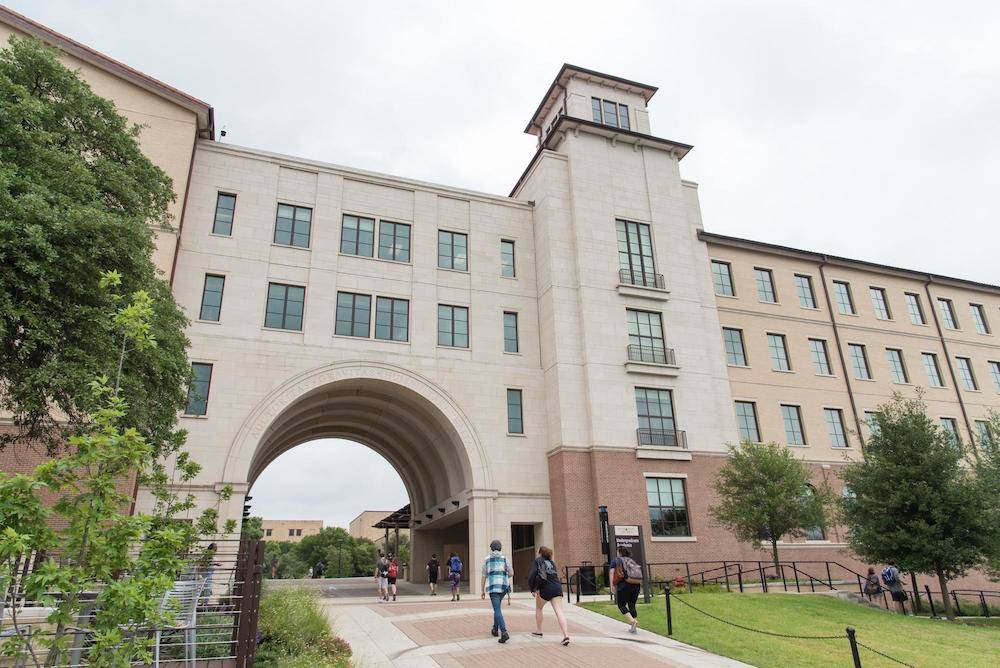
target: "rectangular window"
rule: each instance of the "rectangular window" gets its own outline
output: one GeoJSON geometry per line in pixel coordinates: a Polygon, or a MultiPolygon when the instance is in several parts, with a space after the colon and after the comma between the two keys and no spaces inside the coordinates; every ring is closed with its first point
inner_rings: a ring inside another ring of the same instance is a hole
{"type": "Polygon", "coordinates": [[[944,387],[941,377],[936,354],[930,353],[922,353],[922,361],[928,377],[928,382],[930,386],[939,388],[944,387]]]}
{"type": "Polygon", "coordinates": [[[342,221],[342,228],[340,253],[373,258],[374,246],[375,219],[371,218],[360,217],[348,214],[344,214],[342,221]]]}
{"type": "Polygon", "coordinates": [[[659,313],[643,311],[632,309],[626,309],[629,340],[628,347],[628,356],[630,360],[663,364],[667,364],[661,315],[659,313]]]}
{"type": "Polygon", "coordinates": [[[891,315],[888,304],[886,293],[883,288],[874,287],[870,287],[870,293],[876,318],[882,320],[891,320],[891,315]]]}
{"type": "Polygon", "coordinates": [[[768,333],[767,337],[772,367],[773,370],[782,371],[791,371],[786,342],[786,339],[784,335],[768,333]]]}
{"type": "Polygon", "coordinates": [[[519,352],[518,324],[518,314],[515,312],[503,312],[504,343],[504,351],[510,353],[515,353],[519,352]]]}
{"type": "Polygon", "coordinates": [[[438,234],[438,266],[442,268],[463,271],[468,271],[468,261],[467,234],[440,230],[438,234]]]}
{"type": "Polygon", "coordinates": [[[848,344],[849,353],[854,373],[855,378],[867,380],[871,380],[872,378],[867,358],[865,346],[860,344],[848,344]]]}
{"type": "Polygon", "coordinates": [[[992,431],[990,423],[984,420],[976,420],[975,423],[977,443],[979,445],[989,445],[993,443],[992,431]]]}
{"type": "Polygon", "coordinates": [[[438,345],[463,348],[469,348],[468,321],[468,307],[444,305],[438,304],[438,345]]]}
{"type": "Polygon", "coordinates": [[[806,275],[800,275],[796,274],[794,278],[801,307],[812,309],[817,309],[817,304],[811,277],[806,275]]]}
{"type": "Polygon", "coordinates": [[[985,310],[983,306],[979,304],[970,304],[970,308],[975,328],[978,334],[987,335],[991,333],[985,310]]]}
{"type": "Polygon", "coordinates": [[[628,131],[630,128],[629,114],[627,105],[622,104],[618,103],[618,111],[619,127],[628,131]]]}
{"type": "Polygon", "coordinates": [[[371,296],[346,292],[338,292],[337,297],[335,335],[350,336],[367,338],[370,334],[371,296]]]}
{"type": "Polygon", "coordinates": [[[647,501],[650,515],[651,535],[655,537],[686,537],[691,535],[684,483],[684,479],[674,478],[646,478],[647,501]]]}
{"type": "Polygon", "coordinates": [[[407,224],[379,221],[379,248],[378,255],[380,259],[392,260],[402,262],[410,262],[410,225],[407,224]]]}
{"type": "Polygon", "coordinates": [[[761,442],[755,403],[746,401],[736,401],[735,405],[739,436],[741,441],[761,442]]]}
{"type": "Polygon", "coordinates": [[[294,529],[289,529],[288,532],[289,532],[289,536],[294,536],[294,529]]]}
{"type": "Polygon", "coordinates": [[[601,99],[596,97],[592,97],[592,120],[598,123],[603,123],[602,107],[602,103],[601,99]]]}
{"type": "Polygon", "coordinates": [[[304,287],[273,283],[269,283],[265,322],[265,326],[271,328],[301,331],[304,305],[304,287]]]}
{"type": "Polygon", "coordinates": [[[926,321],[919,294],[913,293],[905,293],[905,297],[911,323],[915,325],[925,325],[926,321]]]}
{"type": "Polygon", "coordinates": [[[217,196],[217,201],[213,225],[212,233],[218,235],[231,236],[236,199],[236,195],[219,192],[217,196]]]}
{"type": "Polygon", "coordinates": [[[956,357],[959,378],[966,390],[974,391],[978,391],[978,385],[972,367],[970,358],[956,357]]]}
{"type": "Polygon", "coordinates": [[[759,301],[766,303],[777,303],[776,293],[774,287],[772,270],[767,269],[755,268],[754,270],[758,296],[759,301]]]}
{"type": "Polygon", "coordinates": [[[840,448],[844,448],[848,447],[846,432],[843,420],[843,413],[841,409],[825,408],[824,411],[827,427],[828,434],[830,438],[832,447],[840,448]]]}
{"type": "Polygon", "coordinates": [[[832,371],[829,359],[827,344],[826,340],[818,339],[809,339],[809,344],[812,361],[814,365],[814,369],[816,374],[828,376],[832,375],[832,371]]]}
{"type": "Polygon", "coordinates": [[[516,277],[515,252],[515,241],[502,239],[500,243],[501,271],[501,276],[511,278],[516,277]]]}
{"type": "Polygon", "coordinates": [[[274,244],[304,248],[309,248],[310,242],[312,208],[279,203],[277,209],[274,239],[274,244]]]}
{"type": "Polygon", "coordinates": [[[747,366],[747,361],[744,344],[742,330],[730,328],[723,328],[724,346],[727,360],[727,364],[737,366],[747,366]]]}
{"type": "Polygon", "coordinates": [[[841,314],[856,314],[849,284],[841,281],[833,281],[834,297],[836,303],[841,314]]]}
{"type": "Polygon", "coordinates": [[[225,278],[222,276],[206,274],[204,281],[203,292],[199,317],[200,320],[216,322],[220,321],[221,310],[224,288],[225,278]]]}
{"type": "Polygon", "coordinates": [[[639,429],[639,444],[646,445],[673,447],[682,447],[675,425],[672,401],[672,394],[670,390],[636,387],[635,392],[639,429]]]}
{"type": "MultiPolygon", "coordinates": [[[[376,300],[375,338],[385,340],[404,342],[408,341],[408,328],[409,300],[396,298],[383,297],[379,296],[376,300]]],[[[367,337],[367,322],[365,328],[367,337]]]]}
{"type": "Polygon", "coordinates": [[[783,405],[780,406],[786,435],[786,440],[789,445],[805,445],[805,441],[800,407],[795,405],[783,405]]]}
{"type": "Polygon", "coordinates": [[[213,365],[206,363],[192,363],[192,378],[189,385],[187,404],[185,414],[201,416],[207,414],[207,408],[213,365]]]}
{"type": "Polygon", "coordinates": [[[734,297],[735,293],[730,264],[726,262],[712,260],[711,264],[714,286],[716,295],[734,297]]]}
{"type": "Polygon", "coordinates": [[[651,229],[649,224],[616,219],[616,227],[620,272],[620,276],[623,283],[648,287],[664,287],[657,284],[651,237],[651,229]]]}
{"type": "Polygon", "coordinates": [[[959,441],[959,436],[957,420],[955,418],[945,417],[940,417],[940,423],[941,427],[949,441],[956,445],[959,441]]]}
{"type": "Polygon", "coordinates": [[[887,348],[886,353],[891,375],[895,383],[906,384],[910,383],[903,358],[902,350],[887,348]]]}
{"type": "Polygon", "coordinates": [[[618,127],[618,114],[617,105],[615,102],[607,100],[603,100],[604,124],[618,127]]]}
{"type": "Polygon", "coordinates": [[[958,326],[952,302],[950,299],[942,298],[938,298],[939,311],[942,318],[943,326],[948,329],[957,330],[958,326]]]}
{"type": "Polygon", "coordinates": [[[269,528],[265,530],[265,535],[268,536],[272,536],[273,529],[269,528]]]}
{"type": "Polygon", "coordinates": [[[507,397],[507,431],[511,434],[523,434],[522,394],[522,390],[518,389],[507,389],[506,393],[507,397]]]}
{"type": "Polygon", "coordinates": [[[996,361],[989,361],[988,363],[995,386],[998,392],[1000,392],[1000,362],[996,361]]]}

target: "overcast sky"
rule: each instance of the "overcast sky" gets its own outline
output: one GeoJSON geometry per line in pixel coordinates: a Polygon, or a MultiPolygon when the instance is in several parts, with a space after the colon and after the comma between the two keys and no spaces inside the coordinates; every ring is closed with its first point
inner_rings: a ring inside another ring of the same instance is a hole
{"type": "MultiPolygon", "coordinates": [[[[698,181],[706,230],[998,284],[1000,161],[1000,3],[992,2],[632,2],[252,2],[89,2],[5,0],[12,8],[212,104],[232,143],[506,195],[534,152],[534,139],[521,131],[563,61],[659,86],[649,108],[652,134],[696,146],[680,165],[684,178],[698,181]]],[[[313,476],[318,489],[330,490],[329,470],[306,466],[296,476],[313,476]]],[[[305,518],[311,506],[281,508],[305,518]]]]}

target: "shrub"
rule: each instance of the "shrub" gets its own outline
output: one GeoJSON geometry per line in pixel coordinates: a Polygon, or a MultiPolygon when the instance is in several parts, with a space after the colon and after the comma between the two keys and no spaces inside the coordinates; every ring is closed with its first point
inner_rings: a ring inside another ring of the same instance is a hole
{"type": "Polygon", "coordinates": [[[266,592],[261,600],[260,608],[259,627],[262,634],[262,641],[257,653],[256,664],[262,668],[292,668],[308,666],[318,668],[338,668],[349,665],[351,651],[347,643],[332,634],[327,620],[320,607],[315,593],[301,589],[279,589],[266,592]]]}

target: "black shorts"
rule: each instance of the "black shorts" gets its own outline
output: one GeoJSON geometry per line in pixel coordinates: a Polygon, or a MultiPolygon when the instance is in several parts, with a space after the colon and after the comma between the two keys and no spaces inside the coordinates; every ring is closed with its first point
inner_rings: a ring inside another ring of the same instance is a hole
{"type": "Polygon", "coordinates": [[[555,598],[559,598],[564,594],[560,583],[556,582],[546,582],[538,591],[541,598],[545,601],[549,601],[555,598]]]}
{"type": "Polygon", "coordinates": [[[891,594],[892,600],[896,602],[904,602],[908,600],[908,598],[905,591],[892,591],[891,594]]]}
{"type": "Polygon", "coordinates": [[[390,578],[387,578],[389,586],[390,585],[396,585],[397,578],[393,577],[389,577],[390,578]]]}
{"type": "Polygon", "coordinates": [[[438,574],[435,572],[431,572],[428,576],[428,582],[432,584],[436,584],[438,580],[438,574]]]}

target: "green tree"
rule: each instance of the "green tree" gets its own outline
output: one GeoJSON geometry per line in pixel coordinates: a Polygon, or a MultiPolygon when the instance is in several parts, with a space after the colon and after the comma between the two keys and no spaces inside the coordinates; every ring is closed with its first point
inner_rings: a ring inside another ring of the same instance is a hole
{"type": "Polygon", "coordinates": [[[317,534],[303,538],[298,544],[297,553],[300,559],[309,566],[315,566],[317,562],[322,560],[329,568],[328,558],[331,548],[338,548],[350,551],[353,547],[354,539],[345,529],[338,527],[326,527],[317,534]]]}
{"type": "Polygon", "coordinates": [[[853,551],[868,562],[894,562],[902,569],[936,575],[949,621],[955,619],[948,595],[948,581],[983,563],[996,546],[1000,529],[988,481],[975,473],[968,448],[948,435],[928,417],[922,399],[905,399],[897,394],[891,401],[881,406],[873,419],[877,425],[866,445],[864,461],[851,463],[842,470],[841,477],[852,493],[842,500],[843,516],[849,530],[848,541],[853,551]]]}
{"type": "Polygon", "coordinates": [[[265,576],[274,579],[299,578],[303,577],[308,568],[305,563],[299,557],[296,551],[296,544],[288,541],[273,541],[269,540],[265,542],[264,562],[265,576]]]}
{"type": "MultiPolygon", "coordinates": [[[[986,488],[985,495],[988,505],[984,512],[993,517],[989,522],[995,526],[1000,525],[1000,412],[992,411],[988,415],[985,434],[976,434],[974,443],[978,456],[975,460],[975,470],[980,481],[986,488]]],[[[985,568],[988,576],[995,581],[1000,581],[1000,531],[993,533],[993,544],[987,548],[985,568]]]]}
{"type": "Polygon", "coordinates": [[[730,446],[730,456],[713,481],[713,487],[719,498],[718,503],[711,508],[710,513],[714,520],[729,530],[741,541],[755,546],[764,541],[770,542],[773,561],[777,569],[779,558],[777,542],[784,536],[800,537],[804,535],[807,527],[826,526],[832,493],[825,481],[813,485],[808,467],[795,457],[786,447],[773,443],[758,443],[744,442],[737,446],[730,446]]]}
{"type": "MultiPolygon", "coordinates": [[[[71,629],[85,605],[84,593],[96,593],[95,611],[86,631],[91,638],[88,666],[127,666],[136,660],[149,660],[147,629],[170,615],[159,610],[159,600],[186,565],[202,561],[205,552],[192,550],[198,536],[217,533],[218,512],[206,510],[194,524],[172,521],[176,513],[193,509],[194,497],[177,498],[171,491],[170,482],[188,483],[200,468],[182,451],[183,433],[173,433],[168,437],[173,471],[169,477],[155,449],[136,428],[127,426],[128,404],[122,394],[121,370],[114,377],[98,376],[89,385],[99,408],[89,415],[84,427],[69,438],[69,447],[28,474],[0,477],[0,584],[6,593],[27,553],[46,554],[34,571],[17,585],[32,600],[53,608],[47,619],[54,633],[43,635],[38,627],[25,627],[18,619],[20,604],[16,599],[9,605],[13,632],[2,650],[39,668],[65,664],[71,629]],[[121,483],[133,473],[153,492],[156,503],[152,514],[125,515],[131,496],[121,483]],[[41,501],[42,492],[53,493],[57,501],[49,508],[41,501]],[[48,520],[53,513],[62,520],[62,528],[52,529],[48,520]]],[[[127,300],[116,292],[122,282],[116,272],[106,272],[99,282],[118,306],[105,319],[120,341],[118,370],[131,352],[157,347],[150,323],[154,310],[149,294],[138,290],[127,300]]]]}
{"type": "Polygon", "coordinates": [[[18,429],[14,436],[0,436],[0,446],[16,439],[43,443],[51,450],[65,445],[67,436],[81,432],[96,411],[106,407],[106,396],[90,391],[96,373],[115,378],[124,397],[123,418],[156,450],[169,449],[177,412],[184,407],[190,367],[186,358],[185,318],[152,262],[153,228],[169,226],[168,206],[174,197],[170,179],[141,152],[137,141],[141,128],[127,123],[111,102],[94,94],[78,74],[62,65],[54,52],[36,40],[12,38],[0,55],[0,388],[0,410],[10,412],[18,429]],[[145,324],[158,345],[132,349],[122,356],[123,340],[107,317],[108,293],[100,288],[102,272],[118,272],[122,294],[146,293],[152,310],[145,324]]]}
{"type": "Polygon", "coordinates": [[[258,540],[264,537],[264,533],[262,525],[263,520],[261,517],[253,516],[244,519],[242,523],[241,537],[249,539],[258,540]]]}

